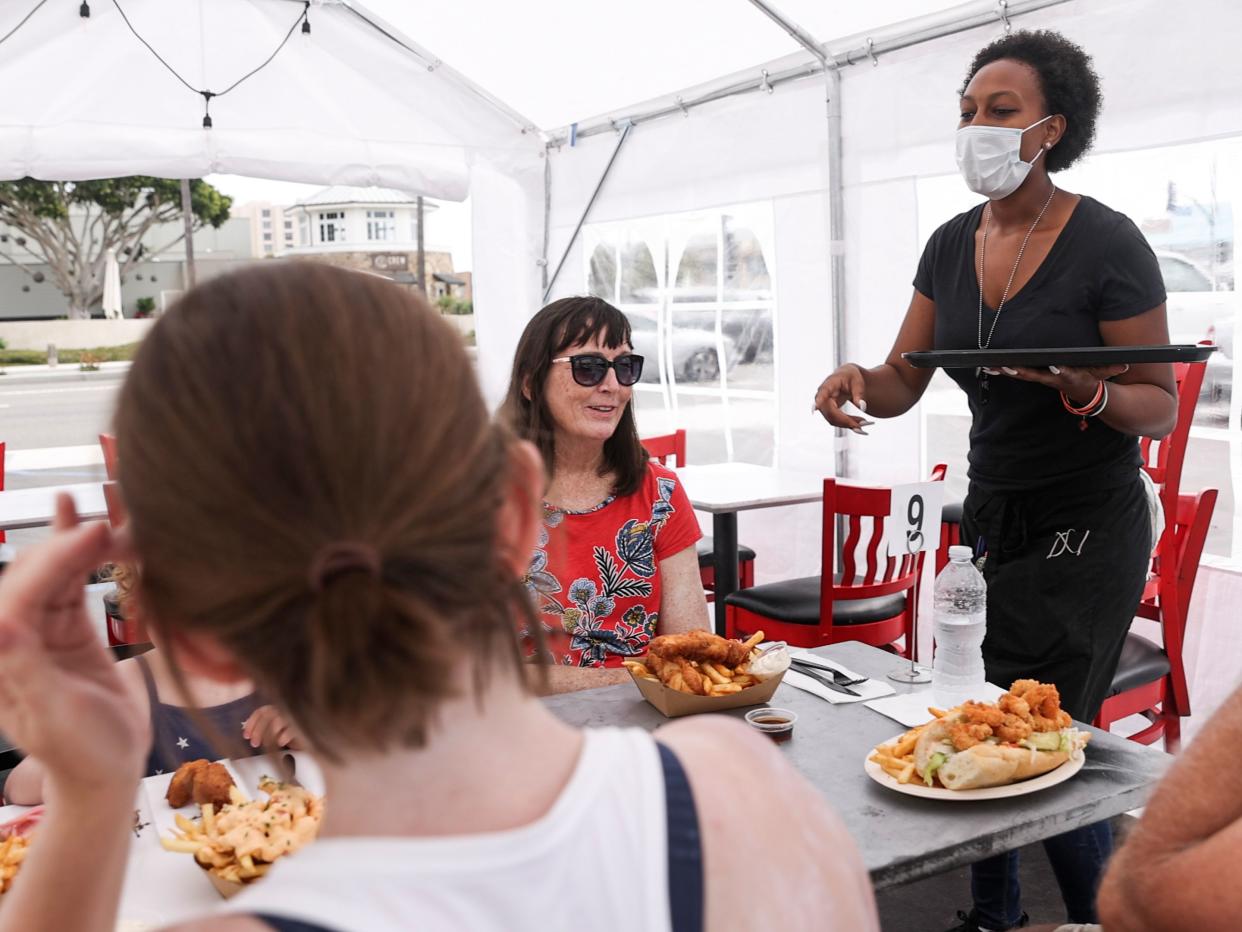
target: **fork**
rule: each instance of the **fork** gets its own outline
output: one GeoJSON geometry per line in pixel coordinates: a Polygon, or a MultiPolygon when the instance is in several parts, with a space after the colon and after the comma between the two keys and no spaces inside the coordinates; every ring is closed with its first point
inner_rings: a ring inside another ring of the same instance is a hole
{"type": "Polygon", "coordinates": [[[850,677],[836,669],[824,666],[799,659],[792,659],[790,663],[796,667],[808,668],[824,675],[830,676],[837,685],[844,686],[853,686],[867,681],[868,677],[850,677]]]}

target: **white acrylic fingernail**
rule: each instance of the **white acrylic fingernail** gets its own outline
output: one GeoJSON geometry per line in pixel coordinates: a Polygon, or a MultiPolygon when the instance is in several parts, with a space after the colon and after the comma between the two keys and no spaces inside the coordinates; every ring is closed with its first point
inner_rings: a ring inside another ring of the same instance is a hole
{"type": "Polygon", "coordinates": [[[1017,371],[1015,369],[1008,367],[1002,367],[1003,372],[1008,375],[1016,375],[1017,371]]]}
{"type": "Polygon", "coordinates": [[[866,412],[867,410],[867,405],[865,399],[860,399],[857,404],[857,406],[861,411],[866,412]]]}
{"type": "Polygon", "coordinates": [[[1061,370],[1057,367],[1053,365],[1049,365],[1048,369],[1052,374],[1057,375],[1061,375],[1061,370]]]}
{"type": "Polygon", "coordinates": [[[983,372],[989,375],[999,375],[1000,371],[996,369],[990,368],[983,368],[983,372]]]}

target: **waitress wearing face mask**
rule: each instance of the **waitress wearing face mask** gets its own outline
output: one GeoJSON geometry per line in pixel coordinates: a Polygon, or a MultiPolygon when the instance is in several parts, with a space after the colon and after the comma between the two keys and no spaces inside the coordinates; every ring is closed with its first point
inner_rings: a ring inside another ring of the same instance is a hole
{"type": "MultiPolygon", "coordinates": [[[[869,422],[841,410],[848,401],[871,417],[899,417],[919,401],[932,372],[908,366],[901,354],[921,350],[1167,344],[1164,288],[1156,259],[1134,222],[1090,197],[1058,189],[1050,175],[1079,160],[1091,144],[1101,100],[1098,79],[1085,52],[1054,32],[1016,32],[977,53],[961,92],[956,154],[964,181],[986,201],[942,225],[929,239],[915,275],[913,298],[887,361],[873,369],[846,363],[821,384],[814,405],[831,424],[860,432],[869,422]]],[[[987,627],[984,654],[989,682],[1006,686],[1027,677],[1058,685],[1064,707],[1079,721],[1091,721],[1105,696],[1142,591],[1152,547],[1148,496],[1140,476],[1139,436],[1164,437],[1176,418],[1175,382],[1168,364],[1105,367],[946,371],[968,396],[971,413],[969,486],[962,522],[962,541],[986,553],[987,627]]],[[[1082,829],[1045,843],[1072,922],[1095,922],[1095,887],[1112,846],[1107,824],[1082,829]]],[[[1015,851],[975,865],[972,875],[973,910],[960,916],[959,932],[1023,926],[1015,851]]]]}

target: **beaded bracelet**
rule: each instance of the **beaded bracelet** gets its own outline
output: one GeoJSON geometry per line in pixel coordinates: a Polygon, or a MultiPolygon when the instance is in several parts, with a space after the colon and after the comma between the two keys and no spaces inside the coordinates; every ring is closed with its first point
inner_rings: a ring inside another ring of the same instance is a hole
{"type": "Polygon", "coordinates": [[[1102,379],[1098,384],[1095,394],[1089,403],[1081,407],[1076,407],[1064,392],[1060,392],[1063,405],[1068,412],[1081,418],[1079,426],[1079,430],[1087,430],[1087,417],[1097,417],[1105,410],[1109,398],[1107,382],[1102,379]]]}

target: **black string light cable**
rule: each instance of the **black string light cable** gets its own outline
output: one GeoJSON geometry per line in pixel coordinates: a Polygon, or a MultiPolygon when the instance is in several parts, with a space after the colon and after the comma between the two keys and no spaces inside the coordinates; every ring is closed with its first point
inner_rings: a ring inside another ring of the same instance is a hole
{"type": "Polygon", "coordinates": [[[167,62],[135,28],[126,15],[118,0],[111,0],[130,31],[175,78],[190,91],[203,97],[204,105],[203,128],[212,128],[213,124],[209,110],[212,99],[228,93],[269,65],[284,47],[300,24],[304,34],[309,34],[310,30],[308,16],[311,0],[303,0],[303,9],[273,52],[259,65],[239,78],[223,90],[216,92],[197,88],[192,85],[167,62]]]}
{"type": "Polygon", "coordinates": [[[39,2],[10,30],[0,38],[1,45],[22,28],[26,23],[48,0],[39,0],[39,2]]]}

